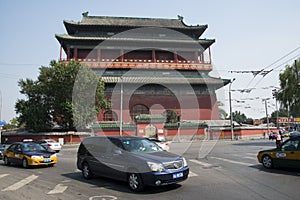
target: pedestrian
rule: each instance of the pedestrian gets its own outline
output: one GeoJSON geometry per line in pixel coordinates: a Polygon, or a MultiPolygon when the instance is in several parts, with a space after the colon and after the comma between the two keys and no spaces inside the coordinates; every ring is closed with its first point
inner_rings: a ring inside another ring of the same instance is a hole
{"type": "Polygon", "coordinates": [[[276,137],[276,147],[279,148],[281,143],[281,139],[282,139],[280,134],[278,133],[276,137]]]}

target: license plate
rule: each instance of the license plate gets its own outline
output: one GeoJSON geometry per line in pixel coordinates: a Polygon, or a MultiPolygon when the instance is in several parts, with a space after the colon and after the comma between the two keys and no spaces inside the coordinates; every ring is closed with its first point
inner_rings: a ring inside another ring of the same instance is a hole
{"type": "Polygon", "coordinates": [[[183,173],[182,172],[180,173],[173,174],[173,179],[179,178],[183,177],[183,173]]]}
{"type": "Polygon", "coordinates": [[[44,162],[51,162],[51,159],[44,159],[44,162]]]}

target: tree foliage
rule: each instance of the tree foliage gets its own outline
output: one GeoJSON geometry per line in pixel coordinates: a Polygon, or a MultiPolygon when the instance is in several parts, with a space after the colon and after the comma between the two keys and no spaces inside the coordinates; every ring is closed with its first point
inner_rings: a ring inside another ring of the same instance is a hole
{"type": "Polygon", "coordinates": [[[249,121],[254,121],[250,118],[247,118],[245,114],[244,114],[239,111],[236,111],[232,113],[233,121],[235,121],[240,124],[247,123],[251,122],[249,121]]]}
{"type": "MultiPolygon", "coordinates": [[[[279,91],[277,95],[277,99],[285,109],[286,110],[290,109],[290,114],[296,117],[297,115],[299,118],[300,111],[300,107],[299,94],[297,78],[296,70],[295,65],[291,66],[287,65],[285,71],[281,73],[280,73],[279,77],[281,90],[279,91]]],[[[299,66],[299,61],[297,61],[298,71],[300,71],[299,66]]]]}
{"type": "Polygon", "coordinates": [[[3,126],[4,131],[5,130],[14,129],[19,127],[19,124],[16,118],[14,118],[10,120],[10,122],[3,126]]]}
{"type": "Polygon", "coordinates": [[[288,111],[284,109],[279,109],[279,111],[274,111],[273,113],[272,111],[271,118],[276,118],[277,116],[277,112],[278,112],[278,117],[288,117],[288,111]]]}
{"type": "MultiPolygon", "coordinates": [[[[51,61],[49,67],[44,66],[40,67],[40,73],[37,80],[35,81],[28,79],[19,81],[20,93],[25,95],[26,99],[19,99],[15,106],[17,114],[19,114],[18,120],[20,124],[25,124],[26,129],[36,132],[47,131],[51,130],[55,123],[67,130],[75,130],[78,128],[74,122],[74,114],[75,112],[78,119],[78,112],[73,111],[73,104],[72,100],[74,91],[74,85],[77,79],[78,73],[82,70],[87,71],[86,76],[93,76],[95,84],[94,84],[97,91],[94,95],[94,105],[92,106],[93,110],[89,110],[89,112],[93,112],[93,115],[89,115],[94,117],[96,112],[102,107],[107,107],[108,105],[104,98],[104,84],[94,72],[88,68],[83,66],[78,62],[70,62],[66,63],[51,61]]],[[[79,127],[82,128],[84,127],[93,120],[91,117],[84,117],[85,119],[84,123],[81,123],[79,127]]],[[[80,112],[80,115],[88,115],[84,112],[80,112]]]]}
{"type": "Polygon", "coordinates": [[[166,117],[166,123],[176,123],[181,119],[177,118],[179,117],[175,111],[173,110],[166,110],[164,114],[166,117]]]}

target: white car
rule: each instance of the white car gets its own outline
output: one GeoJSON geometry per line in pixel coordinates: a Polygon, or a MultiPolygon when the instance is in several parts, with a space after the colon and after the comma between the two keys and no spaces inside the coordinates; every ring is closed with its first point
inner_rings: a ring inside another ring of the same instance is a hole
{"type": "Polygon", "coordinates": [[[60,143],[52,139],[43,139],[37,142],[37,143],[41,144],[43,146],[47,149],[50,149],[56,151],[57,153],[61,150],[61,146],[60,143]]]}
{"type": "Polygon", "coordinates": [[[169,151],[170,148],[169,143],[170,142],[163,141],[158,139],[150,138],[149,139],[154,142],[165,151],[169,151]]]}

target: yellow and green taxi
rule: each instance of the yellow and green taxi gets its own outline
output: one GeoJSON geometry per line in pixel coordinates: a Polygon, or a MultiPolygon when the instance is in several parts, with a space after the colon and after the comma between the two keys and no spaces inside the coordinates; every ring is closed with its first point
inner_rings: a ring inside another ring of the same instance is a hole
{"type": "Polygon", "coordinates": [[[33,142],[15,142],[10,145],[3,153],[3,158],[5,166],[6,165],[10,165],[10,163],[21,164],[24,168],[28,168],[30,166],[43,165],[52,166],[57,163],[57,157],[55,151],[51,152],[46,149],[41,145],[33,142]]]}
{"type": "Polygon", "coordinates": [[[291,137],[283,142],[278,148],[269,150],[261,151],[258,153],[257,157],[259,162],[262,163],[265,168],[282,167],[300,168],[300,136],[294,136],[296,137],[291,137]]]}

